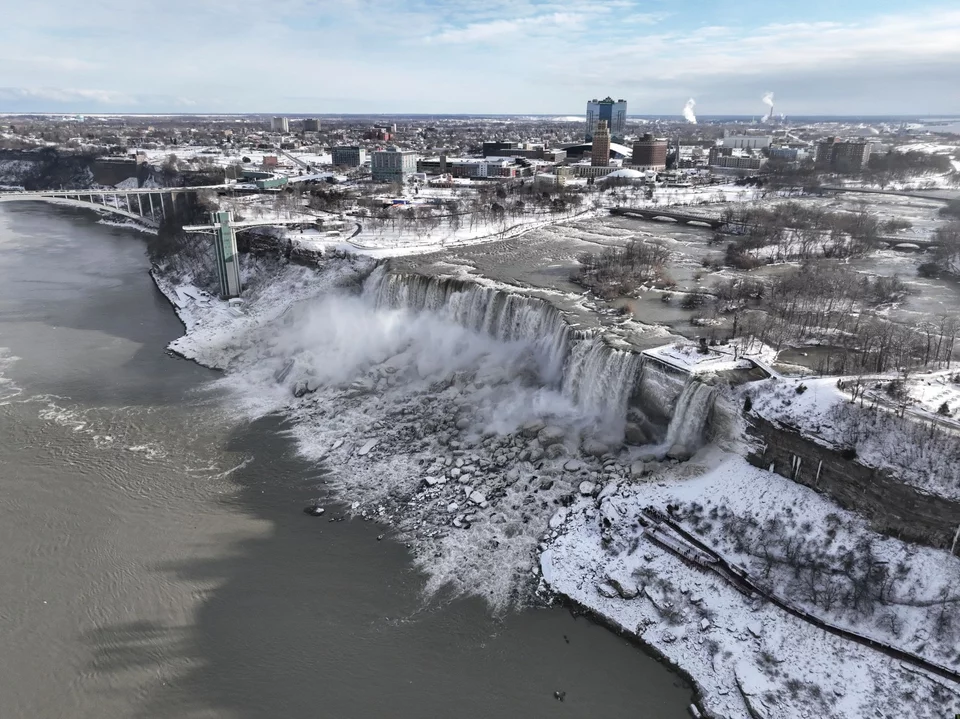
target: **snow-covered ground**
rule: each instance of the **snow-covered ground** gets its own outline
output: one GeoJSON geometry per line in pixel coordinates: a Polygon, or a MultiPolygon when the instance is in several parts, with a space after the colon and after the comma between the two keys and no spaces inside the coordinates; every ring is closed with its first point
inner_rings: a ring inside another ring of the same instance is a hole
{"type": "MultiPolygon", "coordinates": [[[[949,586],[952,597],[960,580],[960,561],[936,550],[920,549],[872,535],[861,518],[843,511],[813,491],[747,464],[742,458],[709,449],[685,465],[661,465],[641,482],[609,482],[571,507],[559,510],[550,521],[552,530],[542,547],[541,563],[545,584],[642,639],[694,678],[709,716],[732,717],[941,717],[960,710],[960,686],[873,650],[830,634],[766,602],[746,597],[719,575],[686,562],[645,535],[640,525],[642,509],[651,505],[663,511],[671,504],[687,511],[696,506],[715,529],[705,539],[749,567],[751,556],[730,549],[736,537],[712,514],[722,508],[727,516],[753,519],[761,525],[771,520],[785,520],[797,537],[823,542],[838,549],[868,538],[875,543],[878,558],[893,562],[909,558],[909,583],[918,598],[936,597],[940,587],[949,586]]],[[[937,612],[926,608],[892,605],[861,623],[851,620],[852,627],[915,651],[927,652],[957,667],[956,640],[930,641],[936,630],[937,612]],[[883,628],[886,614],[893,614],[898,636],[883,628]]],[[[759,555],[763,547],[751,547],[759,555]]]]}
{"type": "MultiPolygon", "coordinates": [[[[774,377],[754,384],[747,390],[752,398],[753,412],[770,421],[796,428],[804,435],[837,449],[854,449],[859,462],[867,466],[888,470],[901,481],[925,491],[955,500],[960,499],[960,467],[957,463],[958,445],[954,420],[943,421],[932,412],[912,412],[907,401],[902,408],[903,417],[898,416],[899,402],[888,395],[884,387],[898,380],[896,374],[884,377],[859,378],[855,377],[794,378],[774,377]],[[865,387],[863,400],[852,401],[854,388],[861,383],[865,387]]],[[[936,404],[936,397],[955,396],[953,384],[925,383],[928,377],[945,377],[941,375],[920,375],[908,383],[907,396],[917,396],[923,410],[924,397],[931,404],[936,404]]]]}

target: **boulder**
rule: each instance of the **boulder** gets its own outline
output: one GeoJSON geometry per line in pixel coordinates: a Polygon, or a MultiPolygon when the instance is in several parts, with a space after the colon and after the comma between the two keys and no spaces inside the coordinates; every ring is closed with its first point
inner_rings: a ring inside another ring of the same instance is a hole
{"type": "Polygon", "coordinates": [[[624,599],[630,600],[635,598],[639,595],[640,591],[636,583],[631,580],[622,580],[612,577],[607,577],[607,583],[615,589],[618,595],[624,599]]]}
{"type": "Polygon", "coordinates": [[[647,433],[638,423],[627,422],[624,435],[626,443],[638,446],[652,443],[647,433]]]}
{"type": "Polygon", "coordinates": [[[566,455],[567,451],[563,444],[549,444],[544,451],[544,455],[547,459],[554,460],[566,455]]]}
{"type": "Polygon", "coordinates": [[[547,446],[563,442],[565,436],[565,432],[562,428],[555,426],[546,426],[538,432],[537,437],[542,446],[546,447],[547,446]]]}
{"type": "Polygon", "coordinates": [[[469,495],[469,500],[475,504],[481,504],[485,502],[486,498],[481,492],[477,491],[472,491],[469,495]]]}
{"type": "Polygon", "coordinates": [[[640,461],[636,461],[631,464],[630,469],[630,476],[634,479],[638,479],[642,477],[646,472],[646,468],[644,462],[640,461]]]}
{"type": "Polygon", "coordinates": [[[577,472],[581,470],[583,466],[581,462],[577,460],[572,459],[567,461],[564,465],[564,469],[569,472],[577,472]]]}
{"type": "Polygon", "coordinates": [[[616,493],[619,488],[618,482],[612,481],[605,485],[597,496],[598,502],[601,502],[608,497],[616,493]]]}
{"type": "Polygon", "coordinates": [[[596,490],[597,486],[593,482],[587,481],[582,481],[579,486],[579,493],[584,496],[589,496],[593,495],[596,490]]]}
{"type": "Polygon", "coordinates": [[[527,438],[535,438],[541,430],[545,427],[544,423],[540,421],[531,421],[524,424],[521,428],[521,434],[527,438]]]}
{"type": "Polygon", "coordinates": [[[683,444],[678,443],[671,446],[667,452],[666,457],[680,461],[686,461],[690,459],[693,453],[683,444]]]}
{"type": "Polygon", "coordinates": [[[585,455],[598,458],[601,457],[609,452],[609,447],[605,444],[596,440],[590,439],[585,439],[581,445],[581,450],[585,455]]]}
{"type": "Polygon", "coordinates": [[[459,430],[464,430],[468,428],[471,424],[469,419],[465,417],[460,417],[456,422],[456,428],[459,430]]]}
{"type": "Polygon", "coordinates": [[[617,591],[609,582],[605,582],[597,585],[597,590],[600,595],[609,598],[613,598],[619,596],[617,591]]]}

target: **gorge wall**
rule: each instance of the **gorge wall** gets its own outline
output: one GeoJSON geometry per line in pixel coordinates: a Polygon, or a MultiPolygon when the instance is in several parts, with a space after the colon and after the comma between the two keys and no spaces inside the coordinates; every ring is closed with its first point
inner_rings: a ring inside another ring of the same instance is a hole
{"type": "Polygon", "coordinates": [[[856,511],[865,516],[876,531],[906,540],[941,548],[953,548],[960,525],[960,503],[923,492],[899,481],[887,472],[865,466],[854,459],[847,459],[838,452],[804,437],[798,432],[755,416],[748,416],[748,432],[757,442],[757,447],[747,455],[748,461],[760,468],[772,468],[775,472],[828,496],[844,508],[856,511]]]}

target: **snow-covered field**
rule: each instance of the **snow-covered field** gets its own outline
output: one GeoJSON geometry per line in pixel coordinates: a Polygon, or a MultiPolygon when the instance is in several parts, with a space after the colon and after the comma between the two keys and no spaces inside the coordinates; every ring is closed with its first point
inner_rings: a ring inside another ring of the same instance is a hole
{"type": "MultiPolygon", "coordinates": [[[[942,552],[915,548],[870,534],[862,519],[841,510],[815,492],[747,464],[742,458],[708,449],[686,464],[660,466],[641,482],[613,482],[553,516],[540,560],[546,584],[647,642],[695,679],[708,715],[719,717],[941,717],[960,710],[960,685],[824,631],[764,601],[747,598],[719,575],[692,565],[648,538],[639,524],[642,508],[653,505],[663,511],[671,504],[687,509],[695,504],[709,513],[721,506],[734,516],[753,518],[760,523],[793,516],[798,537],[821,539],[830,526],[838,527],[834,541],[839,548],[865,538],[877,543],[878,556],[889,562],[908,557],[916,598],[934,596],[941,586],[958,586],[960,561],[942,552]]],[[[938,616],[927,608],[894,606],[884,608],[895,615],[899,637],[883,630],[879,616],[865,618],[869,632],[915,651],[929,651],[956,664],[956,645],[948,641],[930,642],[938,616]]],[[[718,547],[729,552],[732,538],[727,534],[725,542],[715,540],[718,547]]],[[[748,557],[730,551],[731,557],[747,563],[748,557]]],[[[724,532],[715,519],[716,534],[724,532]]]]}

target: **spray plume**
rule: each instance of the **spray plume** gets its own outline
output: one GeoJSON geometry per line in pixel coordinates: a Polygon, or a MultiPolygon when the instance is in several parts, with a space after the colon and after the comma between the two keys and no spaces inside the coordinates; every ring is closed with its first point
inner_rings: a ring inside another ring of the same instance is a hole
{"type": "Polygon", "coordinates": [[[695,99],[691,98],[685,103],[682,113],[685,119],[691,124],[697,124],[697,119],[694,113],[694,108],[696,104],[695,99]]]}
{"type": "Polygon", "coordinates": [[[763,95],[762,102],[767,105],[768,105],[770,109],[764,118],[764,121],[767,122],[772,119],[773,113],[773,106],[774,92],[768,92],[763,95]]]}

